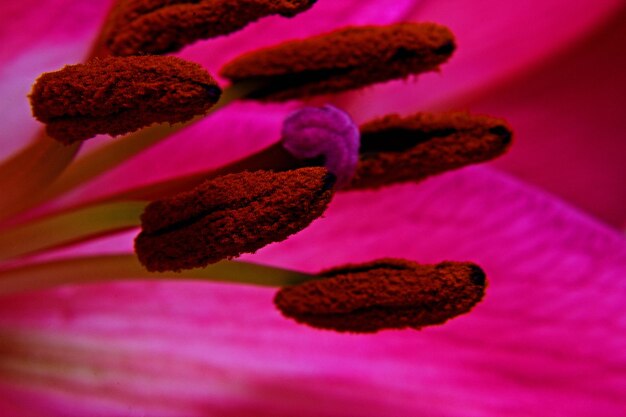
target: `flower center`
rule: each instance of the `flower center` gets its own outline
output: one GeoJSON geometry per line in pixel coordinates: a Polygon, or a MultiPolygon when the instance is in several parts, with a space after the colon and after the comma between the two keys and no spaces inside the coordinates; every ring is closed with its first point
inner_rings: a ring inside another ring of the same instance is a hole
{"type": "MultiPolygon", "coordinates": [[[[392,328],[415,328],[442,323],[469,310],[483,298],[487,280],[481,267],[469,262],[448,262],[424,266],[408,260],[388,259],[336,268],[316,276],[228,261],[303,230],[324,213],[336,191],[373,189],[399,182],[418,182],[437,174],[499,157],[510,147],[512,131],[504,120],[465,113],[418,113],[405,117],[387,115],[357,127],[345,111],[329,105],[320,108],[305,107],[286,117],[280,140],[265,149],[223,167],[127,190],[28,221],[10,218],[16,212],[8,211],[4,235],[0,237],[0,259],[14,260],[20,256],[77,240],[85,240],[141,224],[141,230],[135,241],[136,256],[51,263],[32,268],[6,266],[0,273],[10,291],[81,281],[82,277],[69,271],[85,262],[97,269],[83,280],[124,279],[140,271],[143,278],[188,277],[212,275],[217,280],[281,286],[274,303],[286,316],[315,327],[351,332],[371,332],[392,328]],[[10,242],[33,233],[53,237],[11,248],[10,242]],[[98,214],[98,227],[81,226],[85,213],[98,214]],[[42,233],[68,223],[75,227],[70,234],[42,233]],[[103,216],[112,209],[126,219],[121,224],[118,216],[103,216]],[[198,272],[178,272],[196,267],[198,272]],[[148,271],[138,268],[137,259],[148,271]]],[[[0,167],[0,178],[19,174],[22,163],[37,155],[49,177],[17,178],[12,187],[23,190],[7,200],[22,210],[76,187],[207,114],[237,99],[268,101],[300,100],[315,96],[325,96],[440,69],[456,49],[454,37],[448,28],[432,23],[400,23],[384,26],[356,26],[247,53],[226,64],[220,73],[232,83],[223,93],[213,77],[196,63],[157,54],[176,51],[193,42],[232,33],[267,15],[295,16],[311,8],[316,1],[217,0],[152,0],[139,2],[119,0],[109,15],[94,51],[100,58],[40,76],[30,96],[34,116],[45,124],[48,135],[64,145],[77,144],[98,134],[127,135],[114,143],[72,163],[79,146],[66,147],[52,146],[45,136],[17,158],[0,167]]]]}

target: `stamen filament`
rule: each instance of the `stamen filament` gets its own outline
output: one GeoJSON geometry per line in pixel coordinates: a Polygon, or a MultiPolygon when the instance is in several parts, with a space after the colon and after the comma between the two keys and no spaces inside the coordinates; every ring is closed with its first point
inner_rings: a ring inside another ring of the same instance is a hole
{"type": "Polygon", "coordinates": [[[264,266],[246,262],[222,261],[204,268],[178,272],[150,273],[141,265],[135,256],[128,254],[77,258],[53,261],[0,271],[0,296],[22,292],[48,288],[66,284],[79,284],[118,281],[139,280],[154,280],[175,279],[209,281],[275,287],[280,287],[298,284],[317,278],[316,276],[274,267],[264,266]]]}
{"type": "Polygon", "coordinates": [[[38,202],[40,196],[51,181],[62,173],[71,162],[80,149],[79,143],[68,146],[63,145],[49,137],[42,131],[39,137],[27,147],[17,154],[0,165],[0,187],[2,194],[0,201],[0,221],[5,220],[38,202]]]}
{"type": "Polygon", "coordinates": [[[65,212],[7,230],[0,235],[0,260],[4,260],[50,248],[103,236],[112,233],[139,226],[140,222],[140,216],[148,202],[129,201],[131,202],[112,203],[89,207],[70,212],[65,212]]]}
{"type": "Polygon", "coordinates": [[[50,188],[46,194],[47,199],[57,196],[118,165],[166,138],[191,125],[240,98],[257,88],[258,84],[236,84],[225,90],[219,102],[206,115],[196,117],[188,122],[171,125],[163,124],[148,128],[112,141],[111,143],[78,160],[73,164],[66,171],[50,188]]]}

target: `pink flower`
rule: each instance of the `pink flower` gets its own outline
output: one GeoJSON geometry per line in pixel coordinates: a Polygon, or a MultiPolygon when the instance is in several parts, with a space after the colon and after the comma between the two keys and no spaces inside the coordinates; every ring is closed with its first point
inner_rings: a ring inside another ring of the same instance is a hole
{"type": "MultiPolygon", "coordinates": [[[[509,118],[518,135],[511,154],[493,165],[464,169],[417,184],[398,185],[374,192],[354,192],[338,195],[325,217],[286,242],[271,245],[244,259],[306,271],[389,256],[432,262],[448,259],[470,259],[483,265],[491,281],[486,299],[469,314],[440,327],[355,337],[315,330],[285,320],[271,305],[272,289],[187,282],[130,282],[64,287],[3,297],[0,306],[0,408],[4,415],[347,416],[500,416],[621,416],[626,406],[626,321],[626,241],[613,226],[624,225],[622,145],[618,143],[626,80],[623,74],[624,9],[618,0],[581,4],[556,0],[516,5],[486,0],[471,3],[399,1],[392,9],[386,2],[334,2],[321,0],[311,11],[292,20],[266,19],[237,34],[189,47],[180,54],[215,71],[223,62],[252,47],[322,31],[349,23],[431,20],[450,26],[458,38],[459,50],[441,74],[422,76],[418,83],[391,83],[338,97],[336,103],[359,121],[390,112],[465,107],[509,118]]],[[[30,118],[25,96],[33,79],[41,72],[78,61],[108,5],[70,0],[39,2],[26,1],[4,6],[3,43],[0,87],[6,119],[2,133],[7,155],[27,142],[38,126],[30,118]]],[[[282,120],[295,105],[235,104],[64,197],[55,204],[66,205],[108,192],[224,163],[262,147],[278,138],[282,120]]],[[[51,258],[98,253],[127,253],[135,232],[46,255],[51,258]]],[[[100,138],[88,148],[100,147],[100,138]]]]}

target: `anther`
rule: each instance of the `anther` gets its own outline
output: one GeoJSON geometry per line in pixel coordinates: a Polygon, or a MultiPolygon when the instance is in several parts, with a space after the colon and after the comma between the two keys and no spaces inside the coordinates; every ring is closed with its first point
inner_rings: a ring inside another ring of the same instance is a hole
{"type": "Polygon", "coordinates": [[[342,332],[368,333],[385,329],[420,328],[425,326],[441,324],[452,318],[468,312],[483,298],[486,286],[485,274],[476,264],[465,262],[443,262],[436,265],[421,265],[410,261],[395,259],[383,259],[362,265],[350,265],[330,270],[321,274],[319,279],[281,289],[274,298],[275,304],[284,315],[297,321],[314,327],[342,332]]]}
{"type": "Polygon", "coordinates": [[[265,16],[276,15],[291,17],[307,10],[315,4],[314,0],[136,0],[119,0],[106,25],[105,32],[105,44],[114,55],[123,56],[146,54],[160,54],[177,51],[187,45],[199,40],[212,38],[234,32],[265,16]]]}
{"type": "Polygon", "coordinates": [[[431,176],[472,164],[487,161],[502,155],[509,149],[512,139],[512,130],[504,120],[485,116],[472,115],[465,113],[447,113],[439,114],[419,113],[408,117],[392,115],[378,119],[361,126],[361,140],[360,157],[356,173],[350,185],[346,188],[359,189],[380,187],[394,183],[410,181],[417,182],[431,176]]]}
{"type": "Polygon", "coordinates": [[[217,102],[221,94],[221,90],[210,74],[197,64],[173,57],[144,56],[123,58],[115,57],[94,60],[85,64],[69,65],[58,71],[41,75],[36,82],[30,96],[33,113],[36,119],[46,124],[47,133],[52,137],[66,144],[87,139],[99,134],[120,135],[157,123],[167,122],[172,123],[183,122],[205,113],[217,102]]]}
{"type": "Polygon", "coordinates": [[[313,160],[321,158],[320,163],[326,167],[336,178],[336,187],[342,187],[348,184],[355,172],[358,160],[359,142],[359,130],[347,113],[331,105],[320,107],[306,107],[290,114],[283,124],[281,142],[284,148],[294,157],[304,160],[313,160]]]}
{"type": "Polygon", "coordinates": [[[320,166],[277,173],[267,171],[247,172],[223,176],[206,182],[190,191],[149,204],[142,216],[142,231],[135,240],[135,249],[141,263],[150,271],[174,271],[204,266],[245,253],[251,253],[273,242],[281,241],[303,229],[323,214],[333,195],[333,176],[320,166]]]}
{"type": "Polygon", "coordinates": [[[226,64],[220,74],[234,82],[253,81],[267,86],[254,92],[248,97],[271,101],[281,101],[343,91],[435,70],[450,57],[455,47],[453,34],[445,27],[431,23],[400,23],[386,26],[372,26],[350,27],[307,39],[291,41],[275,46],[247,53],[226,64]]]}

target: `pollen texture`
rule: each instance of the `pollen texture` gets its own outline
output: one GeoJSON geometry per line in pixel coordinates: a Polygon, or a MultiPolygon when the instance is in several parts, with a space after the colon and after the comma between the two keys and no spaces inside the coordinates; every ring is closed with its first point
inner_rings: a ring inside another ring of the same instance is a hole
{"type": "Polygon", "coordinates": [[[454,317],[468,312],[483,298],[486,286],[486,277],[481,268],[470,262],[443,262],[436,265],[423,265],[400,259],[384,259],[365,264],[343,266],[320,274],[320,279],[293,286],[282,288],[275,297],[274,303],[284,315],[304,324],[319,328],[344,332],[369,333],[385,329],[420,328],[425,326],[441,324],[454,317]]]}
{"type": "Polygon", "coordinates": [[[108,21],[105,30],[105,44],[114,55],[125,56],[143,54],[161,54],[176,51],[187,45],[199,40],[212,38],[234,32],[263,17],[273,15],[292,17],[312,7],[316,0],[119,0],[108,21]]]}
{"type": "Polygon", "coordinates": [[[44,74],[37,79],[30,96],[34,118],[46,124],[47,133],[58,141],[68,144],[90,138],[98,134],[120,135],[157,123],[167,122],[172,123],[183,122],[205,113],[217,102],[221,94],[221,90],[213,78],[200,65],[172,57],[145,56],[141,57],[112,57],[94,60],[85,64],[69,65],[58,71],[44,74]]]}
{"type": "Polygon", "coordinates": [[[164,200],[159,200],[148,205],[142,216],[142,230],[135,241],[135,249],[141,263],[150,271],[180,270],[204,266],[245,253],[253,252],[270,243],[281,241],[308,226],[312,221],[321,216],[332,198],[334,178],[325,168],[315,167],[277,173],[266,171],[247,172],[228,175],[208,181],[194,189],[164,200]]]}
{"type": "Polygon", "coordinates": [[[260,82],[266,86],[248,97],[272,101],[281,101],[331,93],[363,87],[372,84],[406,77],[428,71],[434,71],[451,56],[455,48],[453,35],[446,27],[431,23],[400,23],[386,26],[369,26],[349,27],[307,39],[291,41],[245,54],[226,64],[220,74],[233,82],[248,81],[260,82]]]}
{"type": "Polygon", "coordinates": [[[440,114],[420,113],[406,117],[391,115],[370,122],[360,127],[361,135],[361,145],[356,173],[351,182],[346,188],[355,189],[376,188],[395,183],[409,181],[418,182],[431,176],[472,164],[488,161],[505,153],[510,147],[512,140],[512,131],[506,121],[496,118],[457,112],[440,114]]]}

